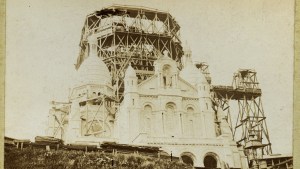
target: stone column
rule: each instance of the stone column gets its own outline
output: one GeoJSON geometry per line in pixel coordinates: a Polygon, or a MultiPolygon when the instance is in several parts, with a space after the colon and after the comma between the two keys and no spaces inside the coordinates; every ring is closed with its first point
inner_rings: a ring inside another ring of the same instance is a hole
{"type": "Polygon", "coordinates": [[[202,111],[201,113],[201,121],[202,127],[201,132],[202,130],[202,135],[203,137],[207,137],[206,128],[206,122],[205,115],[202,111]]]}

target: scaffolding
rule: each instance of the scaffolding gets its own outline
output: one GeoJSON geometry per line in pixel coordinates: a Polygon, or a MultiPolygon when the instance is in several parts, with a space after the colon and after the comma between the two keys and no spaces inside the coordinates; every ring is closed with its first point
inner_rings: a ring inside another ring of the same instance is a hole
{"type": "Polygon", "coordinates": [[[110,136],[110,131],[109,133],[110,128],[108,124],[113,122],[109,120],[109,116],[115,117],[115,99],[104,94],[100,93],[96,96],[91,96],[79,103],[80,104],[82,105],[82,109],[80,118],[82,122],[81,135],[86,136],[95,135],[93,136],[100,137],[106,137],[110,136]],[[93,105],[97,106],[96,111],[97,112],[93,112],[90,107],[93,105]]]}
{"type": "Polygon", "coordinates": [[[196,62],[195,65],[204,75],[208,83],[211,84],[211,78],[209,70],[209,65],[205,62],[196,62]]]}
{"type": "Polygon", "coordinates": [[[233,79],[232,86],[212,86],[212,91],[213,95],[212,99],[215,106],[215,110],[221,109],[223,111],[227,113],[226,119],[231,129],[233,138],[238,144],[243,146],[246,154],[251,165],[258,165],[258,159],[263,157],[261,155],[272,154],[271,144],[267,127],[265,114],[264,113],[261,96],[262,94],[257,78],[255,70],[245,69],[240,69],[234,74],[233,79]],[[230,101],[237,101],[238,105],[238,112],[237,117],[235,120],[235,124],[232,123],[233,119],[231,115],[230,101]]]}
{"type": "Polygon", "coordinates": [[[68,116],[70,112],[70,108],[71,104],[72,103],[58,102],[53,101],[50,103],[52,107],[49,112],[48,124],[49,128],[48,129],[47,134],[56,138],[63,139],[64,139],[65,134],[65,130],[66,126],[65,126],[68,122],[68,116]]]}
{"type": "Polygon", "coordinates": [[[80,44],[80,52],[77,59],[76,68],[78,69],[83,61],[87,56],[88,52],[88,48],[87,37],[92,34],[95,34],[98,40],[98,47],[97,45],[98,56],[103,59],[104,62],[107,66],[112,76],[112,84],[117,86],[116,95],[117,100],[122,101],[124,89],[123,79],[125,70],[130,63],[136,71],[139,82],[146,79],[154,74],[154,61],[158,59],[165,50],[169,52],[171,58],[178,62],[178,67],[181,67],[181,58],[183,54],[180,38],[180,27],[173,17],[168,12],[142,7],[113,5],[98,11],[93,12],[87,16],[83,26],[80,44]]]}
{"type": "MultiPolygon", "coordinates": [[[[115,99],[105,98],[101,95],[95,102],[104,108],[108,106],[102,106],[105,100],[114,101],[115,113],[116,109],[123,99],[125,71],[129,64],[135,69],[138,77],[138,84],[154,74],[154,61],[162,56],[163,51],[167,51],[172,59],[176,61],[180,70],[182,66],[181,59],[184,53],[182,47],[180,37],[180,27],[174,18],[167,12],[143,7],[118,5],[113,5],[94,12],[88,15],[85,20],[82,30],[81,39],[79,44],[80,50],[76,65],[76,69],[78,69],[89,53],[87,39],[92,34],[96,36],[98,41],[97,50],[98,57],[102,59],[110,71],[112,78],[112,85],[116,87],[115,99]]],[[[221,123],[217,113],[220,109],[226,113],[226,119],[229,125],[234,140],[237,140],[237,144],[243,146],[250,163],[258,163],[258,150],[263,154],[271,154],[272,150],[266,123],[261,97],[262,93],[259,87],[255,71],[248,69],[240,69],[234,74],[233,81],[231,86],[211,86],[212,94],[211,98],[216,112],[215,122],[217,126],[221,123]],[[232,102],[238,102],[238,107],[237,118],[234,119],[231,115],[232,111],[231,106],[232,102]]],[[[204,74],[209,84],[212,84],[207,62],[200,62],[195,64],[198,69],[204,74]]],[[[85,126],[88,134],[92,123],[85,126]]],[[[100,123],[100,119],[95,118],[94,123],[100,123]]]]}

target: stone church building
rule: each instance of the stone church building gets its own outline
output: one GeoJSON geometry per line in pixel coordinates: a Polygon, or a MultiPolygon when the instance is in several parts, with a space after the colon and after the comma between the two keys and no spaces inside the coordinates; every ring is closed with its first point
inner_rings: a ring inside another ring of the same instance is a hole
{"type": "MultiPolygon", "coordinates": [[[[176,61],[172,60],[166,52],[158,59],[154,62],[155,72],[153,76],[139,83],[135,70],[130,64],[124,74],[124,98],[120,105],[116,105],[114,98],[116,87],[111,84],[111,75],[106,65],[97,55],[96,45],[97,41],[95,37],[91,36],[88,41],[90,48],[88,57],[79,68],[77,81],[71,91],[68,103],[70,104],[64,109],[69,113],[63,117],[59,127],[63,128],[59,134],[66,144],[98,144],[105,141],[110,141],[122,144],[157,146],[166,152],[179,157],[185,162],[190,163],[198,167],[208,167],[209,163],[219,168],[225,168],[225,166],[232,168],[247,168],[247,160],[241,148],[240,149],[232,138],[230,129],[227,123],[223,112],[215,112],[212,107],[210,85],[207,81],[204,75],[192,62],[192,54],[189,49],[185,49],[185,54],[182,61],[183,65],[183,69],[179,70],[176,61]],[[221,120],[217,125],[216,121],[216,117],[221,120]]],[[[49,115],[49,122],[56,120],[57,116],[53,114],[57,111],[52,108],[49,115]]],[[[53,133],[55,128],[49,124],[48,132],[53,133]]]]}

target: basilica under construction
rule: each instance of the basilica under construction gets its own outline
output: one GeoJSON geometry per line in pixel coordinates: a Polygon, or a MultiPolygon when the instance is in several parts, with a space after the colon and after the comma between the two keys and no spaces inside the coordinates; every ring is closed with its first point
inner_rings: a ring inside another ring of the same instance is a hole
{"type": "Polygon", "coordinates": [[[167,12],[143,7],[113,5],[87,15],[82,31],[80,43],[80,51],[75,68],[77,72],[76,81],[73,85],[68,100],[61,102],[53,101],[49,113],[48,135],[62,139],[67,144],[99,145],[106,142],[112,142],[119,144],[149,146],[158,147],[165,152],[179,158],[184,162],[196,167],[209,168],[238,168],[245,169],[250,167],[254,168],[259,165],[262,156],[272,153],[267,127],[261,101],[261,90],[258,85],[255,70],[241,69],[236,72],[231,86],[219,85],[213,85],[208,69],[208,65],[203,62],[193,62],[193,54],[188,45],[183,45],[180,38],[180,27],[173,16],[167,12]],[[238,119],[231,118],[229,100],[239,103],[238,119]]]}

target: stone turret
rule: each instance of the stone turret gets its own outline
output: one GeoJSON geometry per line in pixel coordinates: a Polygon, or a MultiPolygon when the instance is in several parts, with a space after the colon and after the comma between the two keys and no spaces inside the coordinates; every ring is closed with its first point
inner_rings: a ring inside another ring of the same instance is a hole
{"type": "Polygon", "coordinates": [[[138,92],[137,91],[137,81],[138,79],[136,75],[136,72],[131,65],[130,63],[125,73],[124,83],[125,89],[124,93],[138,92]]]}

